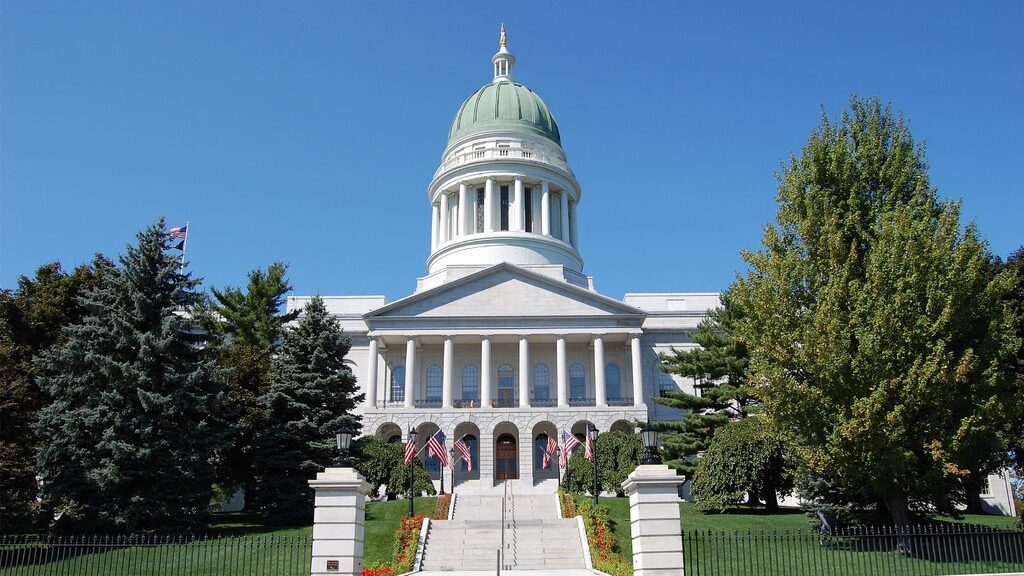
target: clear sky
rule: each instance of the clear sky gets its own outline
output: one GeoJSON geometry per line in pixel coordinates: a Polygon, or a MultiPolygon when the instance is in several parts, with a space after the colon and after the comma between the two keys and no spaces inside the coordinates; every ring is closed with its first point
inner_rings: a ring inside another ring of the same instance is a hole
{"type": "Polygon", "coordinates": [[[579,218],[581,252],[600,292],[619,298],[627,291],[720,291],[743,266],[739,251],[758,247],[763,226],[774,217],[775,174],[819,122],[821,108],[836,116],[852,94],[878,96],[909,117],[915,138],[926,141],[933,181],[944,198],[962,199],[964,218],[975,221],[995,253],[1004,256],[1024,242],[1024,3],[902,2],[431,2],[73,1],[5,0],[0,6],[0,287],[8,287],[43,263],[59,259],[68,269],[98,252],[117,256],[138,230],[164,214],[172,226],[192,222],[189,256],[193,270],[215,287],[244,284],[246,271],[279,260],[288,261],[295,294],[386,294],[390,301],[411,293],[429,255],[429,209],[425,190],[442,154],[450,121],[464,98],[491,79],[490,56],[496,51],[499,23],[506,23],[517,79],[539,93],[556,115],[569,161],[584,189],[579,218]]]}

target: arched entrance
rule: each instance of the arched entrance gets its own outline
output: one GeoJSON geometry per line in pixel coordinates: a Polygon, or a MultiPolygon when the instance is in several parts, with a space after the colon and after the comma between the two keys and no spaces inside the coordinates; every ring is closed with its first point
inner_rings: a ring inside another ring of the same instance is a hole
{"type": "Polygon", "coordinates": [[[517,442],[516,438],[511,434],[506,433],[501,435],[496,439],[495,462],[495,477],[497,480],[518,479],[518,465],[517,442]]]}

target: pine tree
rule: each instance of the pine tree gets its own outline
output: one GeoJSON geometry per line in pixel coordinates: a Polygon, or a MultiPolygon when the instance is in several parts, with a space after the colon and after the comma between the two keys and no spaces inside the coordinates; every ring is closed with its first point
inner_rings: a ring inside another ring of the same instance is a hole
{"type": "Polygon", "coordinates": [[[56,528],[135,530],[160,529],[201,524],[205,519],[214,478],[211,457],[225,439],[219,414],[223,397],[213,358],[204,348],[190,315],[203,296],[195,290],[200,282],[181,270],[177,256],[167,253],[171,240],[162,220],[137,234],[137,246],[128,246],[118,268],[105,272],[101,284],[81,298],[86,313],[81,322],[65,328],[65,343],[39,358],[40,384],[51,402],[41,410],[39,421],[42,445],[38,458],[44,503],[55,512],[56,528]]]}
{"type": "Polygon", "coordinates": [[[895,524],[906,524],[911,506],[947,511],[964,501],[964,486],[1006,463],[1016,391],[1008,385],[1009,360],[1020,345],[1005,298],[1012,286],[1011,273],[991,274],[986,246],[974,225],[961,226],[959,204],[940,200],[930,182],[922,148],[915,144],[905,121],[875,100],[854,99],[837,124],[824,117],[799,156],[794,156],[779,177],[777,222],[765,228],[762,250],[743,254],[751,269],[729,289],[744,312],[734,334],[750,348],[752,376],[770,422],[796,440],[807,466],[820,476],[837,479],[843,489],[867,490],[883,502],[895,524]]]}
{"type": "Polygon", "coordinates": [[[275,522],[286,523],[309,520],[312,510],[312,492],[306,482],[328,466],[336,455],[335,431],[344,424],[357,435],[361,427],[360,418],[352,412],[364,396],[357,388],[355,377],[343,361],[349,349],[349,341],[343,338],[337,321],[329,315],[321,298],[315,297],[304,307],[295,327],[285,327],[283,341],[273,361],[270,389],[259,399],[266,417],[263,433],[258,437],[255,463],[257,484],[255,506],[275,522]]]}
{"type": "Polygon", "coordinates": [[[213,300],[208,313],[204,315],[204,327],[218,337],[219,361],[224,370],[226,392],[232,414],[233,432],[231,443],[218,458],[218,474],[220,485],[231,491],[239,487],[243,489],[247,506],[255,497],[254,460],[256,440],[266,419],[260,399],[269,389],[271,373],[271,359],[280,342],[283,326],[298,316],[298,311],[282,313],[286,295],[292,289],[286,278],[287,265],[276,261],[265,270],[257,269],[249,273],[246,291],[229,286],[223,290],[211,289],[213,300]]]}
{"type": "Polygon", "coordinates": [[[732,330],[741,313],[727,291],[721,295],[722,306],[710,313],[690,338],[701,347],[690,350],[675,350],[670,354],[660,354],[661,368],[665,372],[695,379],[698,395],[678,390],[664,393],[654,400],[660,404],[685,411],[679,421],[660,421],[655,424],[663,434],[661,450],[666,463],[692,479],[696,466],[695,456],[708,449],[715,431],[731,421],[744,418],[757,408],[757,402],[747,381],[746,374],[749,357],[746,347],[732,336],[732,330]]]}

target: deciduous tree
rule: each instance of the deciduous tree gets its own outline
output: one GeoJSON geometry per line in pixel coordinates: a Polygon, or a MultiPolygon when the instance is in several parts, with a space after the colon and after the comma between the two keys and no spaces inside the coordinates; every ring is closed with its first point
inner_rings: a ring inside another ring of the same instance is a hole
{"type": "Polygon", "coordinates": [[[1007,376],[1009,360],[1020,344],[1013,331],[1012,314],[1004,299],[1013,282],[1010,273],[991,274],[987,269],[989,254],[974,225],[961,226],[959,203],[940,200],[928,177],[923,148],[915,144],[905,120],[877,101],[854,98],[837,124],[824,115],[802,151],[785,165],[779,178],[777,221],[765,228],[762,250],[743,254],[751,269],[729,289],[744,311],[734,335],[750,349],[752,375],[771,421],[797,441],[809,467],[848,486],[861,486],[880,497],[897,525],[908,521],[908,506],[918,502],[944,510],[963,500],[963,480],[984,475],[1005,463],[1013,399],[1007,376]]]}

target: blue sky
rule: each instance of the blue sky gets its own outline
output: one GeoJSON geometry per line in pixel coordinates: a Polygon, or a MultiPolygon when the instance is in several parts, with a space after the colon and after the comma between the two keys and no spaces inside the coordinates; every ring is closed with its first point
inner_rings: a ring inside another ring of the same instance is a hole
{"type": "Polygon", "coordinates": [[[933,181],[942,197],[962,199],[964,218],[975,221],[995,253],[1004,256],[1024,242],[1024,58],[1024,3],[882,2],[731,3],[725,2],[514,2],[62,2],[9,0],[0,5],[0,287],[8,287],[43,263],[57,259],[69,268],[95,253],[119,254],[137,231],[163,214],[173,226],[192,221],[189,260],[208,286],[243,285],[247,271],[280,260],[288,262],[296,294],[386,294],[390,301],[412,292],[429,251],[429,213],[425,190],[444,148],[448,125],[463,99],[489,80],[501,21],[509,30],[509,47],[517,57],[516,78],[542,95],[559,122],[565,150],[584,191],[579,215],[581,252],[600,292],[616,297],[632,291],[712,291],[724,288],[743,267],[740,250],[757,248],[764,225],[774,217],[775,174],[784,160],[799,150],[825,110],[836,116],[854,93],[882,98],[909,117],[915,138],[926,141],[933,181]]]}

